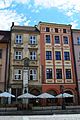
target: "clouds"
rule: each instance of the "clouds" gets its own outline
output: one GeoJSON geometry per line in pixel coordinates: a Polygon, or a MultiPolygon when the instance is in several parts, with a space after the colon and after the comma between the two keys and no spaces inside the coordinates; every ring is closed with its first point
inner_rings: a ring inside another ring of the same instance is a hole
{"type": "Polygon", "coordinates": [[[2,11],[1,9],[0,14],[0,29],[5,30],[9,29],[7,30],[9,30],[11,26],[12,22],[15,22],[16,25],[18,25],[22,23],[23,22],[24,23],[28,24],[29,22],[30,21],[28,20],[27,19],[23,14],[16,14],[18,13],[14,10],[15,11],[7,10],[2,11]],[[26,23],[27,22],[25,21],[29,21],[28,22],[26,23]]]}
{"type": "Polygon", "coordinates": [[[48,8],[48,9],[53,8],[57,8],[57,9],[62,11],[63,13],[64,14],[70,18],[72,22],[71,22],[73,26],[73,27],[77,27],[79,25],[75,22],[77,21],[78,23],[77,18],[78,17],[74,17],[76,13],[77,15],[80,11],[80,0],[59,0],[61,1],[57,0],[34,0],[34,3],[36,7],[44,7],[45,9],[48,8]],[[74,18],[74,23],[73,21],[74,18]]]}
{"type": "MultiPolygon", "coordinates": [[[[61,12],[63,16],[64,15],[68,17],[70,21],[67,23],[72,23],[73,27],[77,27],[78,26],[78,22],[79,22],[78,18],[77,14],[78,15],[80,11],[80,0],[59,0],[61,1],[57,0],[0,0],[0,29],[9,29],[11,25],[12,22],[16,22],[14,23],[17,24],[21,25],[21,24],[25,25],[29,25],[29,23],[34,22],[35,25],[37,23],[33,21],[36,21],[37,17],[36,17],[39,13],[40,15],[40,11],[43,10],[44,15],[47,10],[52,9],[54,12],[54,8],[55,8],[61,12]],[[31,15],[32,17],[34,13],[35,15],[33,20],[33,17],[30,18],[31,15]],[[25,9],[25,14],[23,10],[23,9],[25,9]],[[77,17],[75,17],[75,13],[76,15],[77,17]]],[[[40,17],[42,16],[39,16],[38,21],[40,21],[40,17]]],[[[48,22],[47,20],[46,22],[48,22]]],[[[46,18],[45,19],[46,21],[46,18]]],[[[51,20],[52,22],[52,19],[51,20]]]]}
{"type": "Polygon", "coordinates": [[[55,7],[59,9],[64,9],[62,10],[67,11],[70,10],[68,11],[72,10],[72,12],[76,11],[74,12],[79,12],[80,10],[80,0],[59,0],[61,1],[57,0],[34,0],[35,7],[36,6],[41,6],[47,8],[55,7]]]}

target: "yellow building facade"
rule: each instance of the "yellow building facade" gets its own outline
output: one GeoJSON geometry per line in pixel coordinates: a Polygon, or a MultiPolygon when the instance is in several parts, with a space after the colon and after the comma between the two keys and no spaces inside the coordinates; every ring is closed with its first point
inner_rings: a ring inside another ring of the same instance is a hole
{"type": "Polygon", "coordinates": [[[41,76],[40,72],[41,74],[40,67],[40,49],[39,42],[40,38],[39,31],[36,27],[26,26],[16,26],[13,24],[11,28],[11,43],[10,60],[10,82],[9,91],[17,97],[17,96],[23,94],[21,93],[29,92],[35,94],[39,94],[39,93],[41,90],[41,76]]]}

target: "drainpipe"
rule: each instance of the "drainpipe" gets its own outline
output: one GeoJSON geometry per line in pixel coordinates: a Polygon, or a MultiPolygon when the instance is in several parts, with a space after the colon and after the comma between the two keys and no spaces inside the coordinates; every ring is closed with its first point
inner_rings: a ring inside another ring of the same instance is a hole
{"type": "Polygon", "coordinates": [[[7,65],[8,61],[8,42],[7,44],[6,52],[6,56],[5,69],[5,80],[4,87],[4,91],[8,90],[7,89],[7,81],[8,69],[7,65]]]}

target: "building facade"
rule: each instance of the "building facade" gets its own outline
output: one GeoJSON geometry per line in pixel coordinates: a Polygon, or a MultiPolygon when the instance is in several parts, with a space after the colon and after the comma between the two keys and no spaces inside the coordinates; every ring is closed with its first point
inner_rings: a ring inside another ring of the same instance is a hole
{"type": "MultiPolygon", "coordinates": [[[[72,25],[57,24],[41,22],[39,22],[38,27],[38,28],[40,31],[40,62],[42,70],[42,92],[47,92],[53,94],[51,95],[56,95],[61,93],[63,88],[63,91],[74,95],[74,98],[69,99],[68,97],[65,102],[67,103],[76,104],[77,102],[76,79],[74,68],[74,62],[72,46],[71,26],[72,25]]],[[[58,101],[55,100],[55,103],[59,104],[58,101]]],[[[51,103],[50,99],[47,104],[50,102],[51,103]]],[[[54,103],[52,100],[52,104],[54,103]]]]}
{"type": "Polygon", "coordinates": [[[1,31],[0,29],[0,92],[2,92],[7,91],[9,80],[8,76],[9,74],[8,75],[9,71],[9,57],[10,43],[10,32],[8,31],[1,31]]]}
{"type": "Polygon", "coordinates": [[[76,29],[74,29],[72,30],[73,40],[74,53],[75,61],[75,66],[77,78],[78,89],[79,99],[79,103],[80,101],[80,30],[76,29]]]}
{"type": "Polygon", "coordinates": [[[27,26],[16,26],[13,24],[11,28],[11,44],[10,61],[10,84],[9,88],[10,92],[16,96],[16,98],[19,94],[20,95],[25,92],[29,92],[38,95],[41,90],[41,82],[40,65],[40,49],[39,42],[40,38],[39,31],[36,27],[35,25],[35,27],[27,26]]]}

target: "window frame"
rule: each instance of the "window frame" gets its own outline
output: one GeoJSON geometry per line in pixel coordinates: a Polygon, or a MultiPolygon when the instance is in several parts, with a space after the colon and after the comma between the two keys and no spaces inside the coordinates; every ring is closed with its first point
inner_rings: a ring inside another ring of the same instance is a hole
{"type": "Polygon", "coordinates": [[[23,43],[23,39],[22,35],[18,34],[17,33],[15,43],[18,44],[22,44],[23,43]],[[20,37],[21,37],[21,38],[20,39],[20,37]]]}
{"type": "Polygon", "coordinates": [[[77,37],[77,44],[80,45],[80,37],[77,37]]]}
{"type": "Polygon", "coordinates": [[[65,29],[63,29],[63,33],[67,33],[67,30],[65,29]]]}
{"type": "Polygon", "coordinates": [[[58,33],[58,28],[55,28],[55,33],[58,33]]]}
{"type": "Polygon", "coordinates": [[[66,79],[72,79],[72,78],[71,75],[72,77],[71,69],[65,69],[66,77],[66,79]],[[67,71],[68,70],[70,71],[67,71]],[[67,74],[67,72],[68,72],[68,73],[67,74]]]}
{"type": "Polygon", "coordinates": [[[22,80],[22,69],[14,69],[14,80],[22,80]],[[21,73],[19,73],[20,70],[21,73]],[[16,75],[17,77],[18,78],[15,77],[16,75]],[[19,77],[20,77],[20,78],[19,79],[19,77]]]}
{"type": "Polygon", "coordinates": [[[61,51],[55,51],[55,59],[57,60],[61,60],[61,55],[61,51]],[[56,54],[56,53],[60,53],[60,54],[56,54]]]}
{"type": "Polygon", "coordinates": [[[46,27],[46,32],[50,32],[50,28],[48,27],[46,27]]]}
{"type": "Polygon", "coordinates": [[[68,36],[63,36],[63,43],[67,45],[68,44],[69,44],[68,36]]]}
{"type": "Polygon", "coordinates": [[[66,61],[70,61],[70,52],[66,51],[64,51],[64,60],[66,61]],[[67,53],[67,54],[66,55],[66,53],[67,53]],[[69,54],[68,55],[68,53],[69,53],[69,54]]]}
{"type": "Polygon", "coordinates": [[[45,35],[45,39],[46,43],[51,43],[51,39],[50,35],[45,35]]]}
{"type": "Polygon", "coordinates": [[[35,51],[30,51],[30,60],[37,60],[37,52],[35,51]],[[32,53],[32,54],[31,55],[31,53],[32,53]]]}
{"type": "Polygon", "coordinates": [[[55,37],[54,35],[55,44],[60,44],[60,36],[56,35],[55,37]]]}
{"type": "Polygon", "coordinates": [[[46,68],[46,79],[53,79],[52,68],[46,68]]]}
{"type": "Polygon", "coordinates": [[[52,60],[52,51],[46,51],[46,60],[52,60]]]}
{"type": "Polygon", "coordinates": [[[62,69],[60,68],[56,68],[56,79],[62,79],[62,74],[63,76],[62,72],[62,69]]]}
{"type": "Polygon", "coordinates": [[[29,39],[29,43],[32,45],[36,45],[37,43],[36,36],[34,35],[30,35],[29,39]],[[32,38],[31,39],[31,37],[32,37],[32,38]]]}
{"type": "Polygon", "coordinates": [[[17,60],[22,60],[22,55],[22,51],[18,50],[15,50],[14,55],[14,59],[17,60]],[[18,52],[18,54],[15,53],[18,52]],[[20,52],[21,54],[19,54],[20,52]],[[20,58],[19,59],[19,57],[20,57],[20,58]]]}
{"type": "Polygon", "coordinates": [[[37,80],[37,69],[36,68],[34,69],[30,69],[29,72],[29,77],[30,79],[29,80],[34,80],[32,81],[37,80]],[[32,70],[32,74],[31,72],[32,70]],[[32,76],[32,79],[31,78],[32,76]]]}
{"type": "Polygon", "coordinates": [[[2,59],[2,49],[0,49],[0,59],[2,59]]]}

